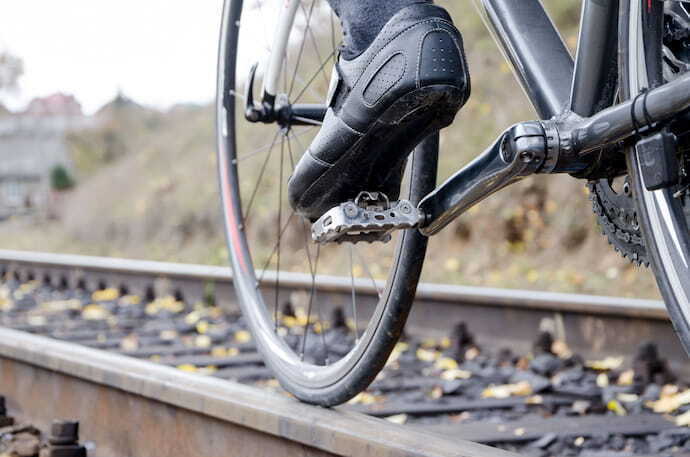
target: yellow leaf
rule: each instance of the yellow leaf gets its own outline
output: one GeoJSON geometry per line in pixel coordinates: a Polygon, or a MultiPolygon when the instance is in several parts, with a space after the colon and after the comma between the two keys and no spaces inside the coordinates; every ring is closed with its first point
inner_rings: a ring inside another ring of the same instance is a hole
{"type": "Polygon", "coordinates": [[[540,395],[534,395],[529,397],[525,400],[526,405],[527,404],[532,405],[536,405],[543,404],[543,397],[540,395]]]}
{"type": "Polygon", "coordinates": [[[434,367],[440,370],[453,370],[458,368],[458,364],[457,363],[454,359],[447,357],[442,357],[437,360],[434,367]]]}
{"type": "Polygon", "coordinates": [[[521,427],[517,428],[513,432],[515,436],[523,436],[526,432],[525,428],[521,427]]]}
{"type": "Polygon", "coordinates": [[[139,296],[135,295],[124,295],[120,300],[120,304],[127,305],[137,305],[141,303],[141,299],[139,296]]]}
{"type": "Polygon", "coordinates": [[[686,426],[690,425],[690,411],[686,411],[685,413],[679,415],[674,418],[675,424],[680,427],[681,426],[686,426]]]}
{"type": "Polygon", "coordinates": [[[441,379],[449,381],[459,379],[468,379],[471,377],[472,373],[468,371],[455,368],[456,369],[449,369],[442,372],[440,376],[441,379]]]}
{"type": "Polygon", "coordinates": [[[207,335],[197,335],[195,339],[195,346],[201,348],[206,348],[210,347],[212,342],[211,338],[207,335]]]}
{"type": "Polygon", "coordinates": [[[177,368],[178,369],[182,371],[188,372],[192,372],[192,373],[197,371],[197,367],[191,364],[181,364],[183,365],[178,365],[177,368]]]}
{"type": "Polygon", "coordinates": [[[616,400],[610,400],[607,404],[607,409],[614,412],[616,415],[620,416],[624,416],[628,413],[627,412],[623,406],[616,400]]]}
{"type": "Polygon", "coordinates": [[[440,340],[439,344],[441,348],[446,349],[450,347],[451,346],[451,342],[450,338],[446,337],[444,337],[440,340]]]}
{"type": "Polygon", "coordinates": [[[89,304],[83,308],[82,313],[82,318],[86,320],[103,320],[107,318],[109,314],[107,310],[101,306],[96,304],[89,304]]]}
{"type": "Polygon", "coordinates": [[[679,393],[662,396],[658,401],[650,401],[646,403],[646,406],[652,408],[655,413],[669,413],[674,411],[684,405],[690,403],[690,389],[689,389],[679,393]]]}
{"type": "Polygon", "coordinates": [[[517,383],[493,386],[493,385],[485,389],[481,394],[482,398],[507,398],[511,396],[527,396],[533,393],[531,385],[526,381],[522,381],[517,383]]]}
{"type": "Polygon", "coordinates": [[[250,333],[248,331],[244,330],[240,330],[235,333],[234,338],[236,342],[241,343],[245,343],[250,342],[252,338],[250,333]]]}
{"type": "Polygon", "coordinates": [[[622,364],[625,358],[621,357],[608,357],[602,360],[587,361],[584,365],[589,368],[602,371],[607,370],[613,370],[619,368],[622,364]]]}
{"type": "Polygon", "coordinates": [[[118,290],[114,288],[108,288],[100,290],[94,291],[92,294],[92,301],[109,301],[116,300],[120,295],[118,290]]]}
{"type": "Polygon", "coordinates": [[[200,320],[196,325],[196,329],[197,333],[201,334],[205,334],[208,330],[209,326],[208,322],[204,320],[200,320]]]}
{"type": "Polygon", "coordinates": [[[580,436],[574,440],[574,442],[575,446],[580,447],[584,444],[585,440],[584,437],[580,436]]]}
{"type": "Polygon", "coordinates": [[[437,351],[420,348],[416,350],[416,355],[418,359],[426,362],[432,362],[436,360],[440,357],[440,353],[437,351]]]}

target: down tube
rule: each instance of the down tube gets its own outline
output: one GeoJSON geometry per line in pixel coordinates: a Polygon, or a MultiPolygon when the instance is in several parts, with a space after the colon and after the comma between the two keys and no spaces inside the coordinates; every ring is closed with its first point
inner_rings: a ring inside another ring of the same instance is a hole
{"type": "Polygon", "coordinates": [[[564,111],[569,105],[574,65],[572,57],[550,18],[539,0],[473,0],[502,51],[511,64],[522,87],[541,119],[548,119],[564,111]]]}

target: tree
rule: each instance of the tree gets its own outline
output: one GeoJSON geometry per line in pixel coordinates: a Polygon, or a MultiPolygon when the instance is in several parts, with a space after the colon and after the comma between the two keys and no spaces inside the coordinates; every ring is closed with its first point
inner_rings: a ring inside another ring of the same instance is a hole
{"type": "Polygon", "coordinates": [[[18,78],[23,74],[23,63],[20,58],[5,51],[0,51],[0,90],[14,89],[16,86],[18,78]]]}
{"type": "Polygon", "coordinates": [[[62,165],[57,165],[52,168],[50,178],[51,183],[51,187],[53,190],[60,191],[68,190],[74,187],[75,183],[68,170],[62,165]]]}

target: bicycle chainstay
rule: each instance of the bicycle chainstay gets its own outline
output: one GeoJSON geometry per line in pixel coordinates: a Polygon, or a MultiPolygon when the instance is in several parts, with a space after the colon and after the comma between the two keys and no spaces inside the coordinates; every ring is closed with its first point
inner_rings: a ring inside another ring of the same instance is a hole
{"type": "Polygon", "coordinates": [[[423,219],[423,215],[410,201],[402,200],[390,203],[385,193],[377,192],[365,192],[360,193],[355,200],[342,203],[328,211],[312,224],[312,239],[319,243],[341,243],[346,242],[355,243],[363,241],[371,243],[376,241],[387,242],[391,240],[391,232],[395,230],[414,228],[419,226],[423,219]]]}

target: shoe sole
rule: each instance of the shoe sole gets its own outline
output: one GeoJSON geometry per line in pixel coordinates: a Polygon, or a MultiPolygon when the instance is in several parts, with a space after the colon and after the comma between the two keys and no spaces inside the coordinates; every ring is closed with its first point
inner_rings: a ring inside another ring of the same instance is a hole
{"type": "Polygon", "coordinates": [[[361,190],[385,192],[392,201],[398,198],[398,188],[385,188],[391,185],[391,175],[401,170],[409,154],[422,139],[451,124],[457,112],[465,102],[462,91],[455,86],[445,85],[430,85],[413,91],[396,100],[371,126],[355,144],[311,184],[296,203],[297,212],[313,221],[331,208],[343,202],[337,200],[346,195],[345,201],[355,198],[361,190]],[[364,182],[366,187],[362,188],[364,182]]]}

